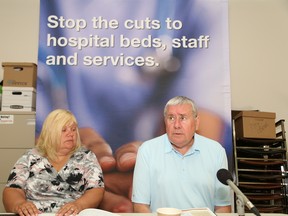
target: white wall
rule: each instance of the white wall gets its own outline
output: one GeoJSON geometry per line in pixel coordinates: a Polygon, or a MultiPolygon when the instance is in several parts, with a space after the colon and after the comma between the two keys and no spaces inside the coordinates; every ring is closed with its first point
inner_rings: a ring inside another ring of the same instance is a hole
{"type": "MultiPolygon", "coordinates": [[[[32,62],[37,63],[39,20],[40,4],[40,0],[0,0],[0,63],[5,62],[32,62]]],[[[0,80],[2,80],[3,74],[3,69],[1,65],[0,72],[0,80]]]]}
{"type": "Polygon", "coordinates": [[[232,101],[232,109],[258,109],[262,111],[267,111],[276,112],[276,119],[286,119],[285,129],[288,130],[288,0],[229,0],[230,52],[231,83],[232,101]]]}
{"type": "MultiPolygon", "coordinates": [[[[232,109],[258,109],[262,111],[272,112],[276,112],[276,119],[287,119],[286,128],[288,131],[288,88],[287,84],[288,80],[288,0],[229,0],[230,52],[231,81],[232,103],[232,109]]],[[[0,63],[7,61],[10,62],[32,62],[37,63],[38,35],[39,27],[39,0],[0,0],[0,63]]],[[[3,70],[0,66],[0,81],[2,78],[3,70]]]]}

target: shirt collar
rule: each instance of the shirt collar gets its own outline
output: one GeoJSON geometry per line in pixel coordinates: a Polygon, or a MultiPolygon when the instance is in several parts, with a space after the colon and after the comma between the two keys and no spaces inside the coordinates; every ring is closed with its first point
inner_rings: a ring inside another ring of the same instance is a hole
{"type": "MultiPolygon", "coordinates": [[[[192,146],[185,155],[189,155],[194,153],[195,152],[200,152],[201,148],[201,145],[199,143],[199,136],[196,132],[194,135],[194,142],[192,146]]],[[[176,151],[173,147],[168,138],[168,136],[166,136],[165,143],[165,153],[170,153],[172,151],[176,151]]]]}

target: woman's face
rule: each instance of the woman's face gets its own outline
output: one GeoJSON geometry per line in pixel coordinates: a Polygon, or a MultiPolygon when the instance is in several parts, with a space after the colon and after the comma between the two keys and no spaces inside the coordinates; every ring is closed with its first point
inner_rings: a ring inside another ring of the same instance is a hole
{"type": "Polygon", "coordinates": [[[76,146],[77,138],[77,127],[76,123],[72,123],[72,124],[65,125],[62,129],[61,134],[61,140],[60,145],[59,152],[64,153],[69,153],[74,150],[75,146],[76,146]]]}

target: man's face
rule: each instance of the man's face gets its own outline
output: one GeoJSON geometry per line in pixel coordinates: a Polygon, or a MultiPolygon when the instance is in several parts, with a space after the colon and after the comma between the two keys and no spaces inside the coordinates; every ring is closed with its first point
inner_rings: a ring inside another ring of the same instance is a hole
{"type": "Polygon", "coordinates": [[[192,108],[191,105],[187,104],[182,104],[184,105],[171,105],[167,107],[167,110],[165,118],[166,131],[169,139],[170,141],[176,149],[186,149],[190,148],[193,143],[194,139],[194,134],[197,129],[198,129],[199,121],[199,117],[194,117],[192,112],[192,108]]]}

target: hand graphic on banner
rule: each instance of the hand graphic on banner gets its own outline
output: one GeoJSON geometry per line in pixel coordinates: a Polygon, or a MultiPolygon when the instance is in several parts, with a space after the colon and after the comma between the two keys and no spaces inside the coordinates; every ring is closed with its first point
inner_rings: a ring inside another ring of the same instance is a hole
{"type": "Polygon", "coordinates": [[[105,191],[104,198],[101,204],[100,203],[100,208],[114,212],[133,212],[131,199],[133,172],[134,167],[138,148],[143,142],[136,141],[125,144],[119,147],[113,156],[111,148],[101,136],[94,130],[90,128],[80,128],[80,134],[83,145],[95,153],[104,173],[105,185],[105,191]]]}

